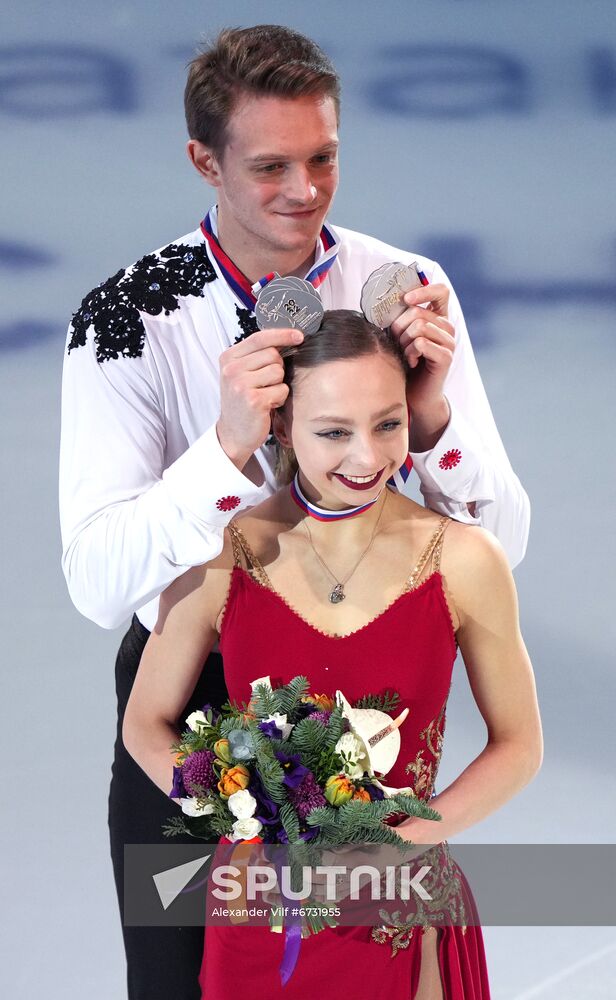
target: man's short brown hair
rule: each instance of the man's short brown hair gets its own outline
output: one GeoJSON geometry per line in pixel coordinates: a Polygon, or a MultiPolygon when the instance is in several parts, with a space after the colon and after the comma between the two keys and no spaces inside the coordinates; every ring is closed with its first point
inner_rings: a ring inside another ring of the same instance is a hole
{"type": "Polygon", "coordinates": [[[221,159],[227,142],[227,128],[232,112],[243,95],[272,95],[289,98],[310,95],[329,96],[335,101],[337,117],[339,113],[340,85],[339,78],[330,60],[314,42],[300,33],[279,25],[259,25],[241,29],[224,29],[212,45],[200,52],[190,63],[184,98],[186,121],[190,138],[198,140],[210,149],[221,159]]]}

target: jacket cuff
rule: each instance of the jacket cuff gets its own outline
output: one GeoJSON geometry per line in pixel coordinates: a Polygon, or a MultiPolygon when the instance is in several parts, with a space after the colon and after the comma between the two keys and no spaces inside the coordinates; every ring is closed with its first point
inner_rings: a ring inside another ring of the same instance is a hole
{"type": "Polygon", "coordinates": [[[450,419],[438,442],[431,450],[419,453],[411,453],[414,467],[422,484],[422,493],[436,493],[460,503],[469,503],[475,501],[493,502],[495,498],[494,488],[484,462],[485,448],[475,432],[450,403],[450,419]]]}
{"type": "Polygon", "coordinates": [[[266,499],[270,492],[265,480],[261,487],[257,486],[240,472],[224,451],[218,439],[214,424],[183,453],[162,475],[163,482],[172,500],[179,508],[187,511],[202,522],[214,527],[225,527],[234,515],[242,509],[253,506],[266,499]]]}

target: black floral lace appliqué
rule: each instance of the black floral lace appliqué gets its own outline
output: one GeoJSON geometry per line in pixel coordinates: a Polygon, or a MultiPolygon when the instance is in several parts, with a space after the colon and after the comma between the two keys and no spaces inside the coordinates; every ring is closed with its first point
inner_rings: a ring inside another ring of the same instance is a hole
{"type": "Polygon", "coordinates": [[[94,328],[98,362],[123,357],[137,358],[141,356],[145,340],[145,330],[140,313],[151,315],[169,314],[179,308],[179,298],[189,296],[203,297],[203,286],[217,278],[204,246],[171,244],[161,250],[145,256],[128,270],[122,269],[87,295],[72,319],[72,336],[67,350],[86,345],[86,332],[91,324],[94,328]]]}
{"type": "Polygon", "coordinates": [[[239,343],[259,329],[254,313],[250,310],[246,308],[242,308],[236,305],[236,313],[241,331],[240,335],[236,337],[234,343],[239,343]]]}

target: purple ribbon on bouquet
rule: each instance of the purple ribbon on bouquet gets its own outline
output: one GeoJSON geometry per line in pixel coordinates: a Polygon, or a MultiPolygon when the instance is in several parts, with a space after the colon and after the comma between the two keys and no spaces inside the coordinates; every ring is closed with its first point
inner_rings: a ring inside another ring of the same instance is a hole
{"type": "Polygon", "coordinates": [[[279,972],[282,986],[286,985],[294,972],[300,952],[302,936],[302,918],[300,913],[293,912],[296,907],[299,912],[297,901],[292,900],[285,896],[282,886],[282,867],[279,861],[274,864],[277,874],[278,884],[283,906],[287,908],[288,916],[284,916],[284,945],[283,956],[279,968],[279,972]]]}

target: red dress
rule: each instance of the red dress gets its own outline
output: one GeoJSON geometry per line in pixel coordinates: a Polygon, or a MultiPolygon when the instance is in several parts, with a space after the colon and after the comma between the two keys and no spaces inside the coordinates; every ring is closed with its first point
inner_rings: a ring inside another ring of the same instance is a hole
{"type": "MultiPolygon", "coordinates": [[[[408,706],[411,712],[400,729],[401,750],[396,763],[384,780],[391,786],[411,786],[420,799],[430,800],[442,750],[446,708],[457,644],[439,570],[442,538],[449,519],[444,517],[397,599],[369,623],[348,635],[334,636],[311,625],[278,595],[236,523],[230,522],[235,562],[219,640],[230,699],[246,703],[251,697],[250,681],[268,674],[274,687],[301,673],[309,678],[312,692],[332,694],[339,688],[351,703],[365,694],[396,690],[402,699],[396,713],[408,706]]],[[[415,927],[392,958],[391,935],[383,934],[381,944],[373,939],[371,927],[337,927],[303,939],[295,971],[283,989],[279,973],[284,937],[260,926],[207,926],[200,981],[204,1000],[236,1000],[239,995],[257,1000],[327,1000],[344,996],[352,1000],[412,1000],[416,993],[421,963],[422,928],[415,927]]],[[[474,925],[439,927],[437,950],[444,1000],[488,1000],[490,996],[482,934],[467,883],[459,871],[474,925]]]]}

